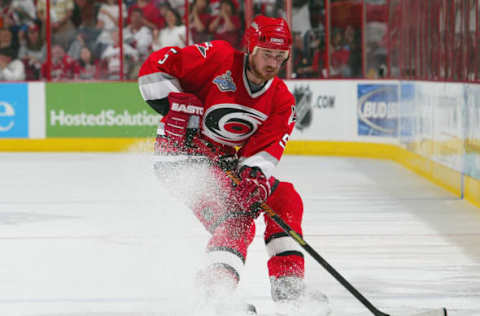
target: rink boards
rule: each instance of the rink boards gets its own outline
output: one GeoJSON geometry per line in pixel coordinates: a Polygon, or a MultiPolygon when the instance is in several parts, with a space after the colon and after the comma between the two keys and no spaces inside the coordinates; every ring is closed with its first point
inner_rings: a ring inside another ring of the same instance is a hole
{"type": "MultiPolygon", "coordinates": [[[[469,84],[433,82],[369,81],[343,80],[296,80],[286,82],[296,98],[297,124],[287,147],[287,154],[300,154],[330,155],[388,159],[393,160],[411,169],[450,191],[480,206],[480,85],[469,84]]],[[[100,151],[151,150],[152,140],[160,116],[144,104],[135,82],[67,83],[50,83],[37,82],[33,83],[0,83],[0,151],[80,151],[95,152],[100,151]]]]}

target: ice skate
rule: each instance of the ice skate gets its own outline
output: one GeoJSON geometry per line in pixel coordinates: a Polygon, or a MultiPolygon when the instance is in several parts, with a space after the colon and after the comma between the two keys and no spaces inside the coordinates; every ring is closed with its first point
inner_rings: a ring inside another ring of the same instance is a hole
{"type": "Polygon", "coordinates": [[[277,278],[271,277],[271,294],[275,304],[275,316],[328,316],[331,312],[327,296],[317,290],[310,289],[306,287],[302,278],[291,276],[277,278]]]}
{"type": "Polygon", "coordinates": [[[197,311],[199,315],[226,316],[252,316],[257,315],[256,309],[254,305],[244,302],[235,292],[238,281],[235,276],[230,270],[221,265],[213,265],[201,271],[197,274],[196,285],[199,292],[200,303],[197,311]]]}

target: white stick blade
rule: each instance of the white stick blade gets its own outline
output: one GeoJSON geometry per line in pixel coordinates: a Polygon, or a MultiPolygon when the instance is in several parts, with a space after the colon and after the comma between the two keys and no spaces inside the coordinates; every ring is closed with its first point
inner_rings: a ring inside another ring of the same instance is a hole
{"type": "MultiPolygon", "coordinates": [[[[441,309],[437,309],[424,312],[411,315],[409,316],[447,316],[447,310],[444,308],[439,308],[441,309]]],[[[399,314],[398,316],[400,316],[399,314]]]]}

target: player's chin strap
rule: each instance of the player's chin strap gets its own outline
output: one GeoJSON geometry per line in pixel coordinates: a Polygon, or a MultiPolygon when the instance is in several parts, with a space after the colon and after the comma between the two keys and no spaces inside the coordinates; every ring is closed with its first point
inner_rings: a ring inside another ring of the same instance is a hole
{"type": "MultiPolygon", "coordinates": [[[[388,314],[384,313],[377,308],[364,296],[331,265],[321,256],[294,230],[265,202],[261,204],[261,209],[285,232],[291,237],[306,251],[321,265],[342,285],[358,300],[369,310],[376,316],[391,316],[388,314]]],[[[418,314],[412,314],[409,316],[447,316],[447,311],[445,307],[418,314]]],[[[234,183],[239,184],[241,180],[231,171],[227,170],[226,174],[234,183]]],[[[407,316],[406,314],[401,316],[407,316]]]]}

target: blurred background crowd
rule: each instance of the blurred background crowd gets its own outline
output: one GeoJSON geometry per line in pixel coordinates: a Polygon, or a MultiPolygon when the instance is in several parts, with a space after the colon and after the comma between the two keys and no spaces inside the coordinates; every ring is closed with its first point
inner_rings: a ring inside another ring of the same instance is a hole
{"type": "Polygon", "coordinates": [[[21,80],[135,80],[139,66],[150,52],[165,46],[179,46],[219,39],[229,41],[234,48],[243,49],[243,34],[247,20],[258,14],[285,18],[291,23],[293,38],[292,56],[289,65],[281,76],[288,78],[396,78],[477,80],[479,24],[478,0],[248,0],[50,0],[48,13],[46,0],[0,0],[0,81],[21,80]]]}
{"type": "MultiPolygon", "coordinates": [[[[50,23],[47,23],[47,0],[0,0],[0,66],[2,73],[0,80],[120,80],[120,68],[124,68],[123,78],[135,80],[139,66],[150,52],[165,46],[180,46],[214,40],[227,40],[234,48],[243,49],[242,35],[245,29],[245,2],[234,0],[195,0],[188,2],[188,9],[184,0],[123,0],[120,9],[118,0],[50,0],[50,23]],[[51,63],[47,68],[47,37],[50,33],[50,45],[51,63]],[[123,66],[120,61],[119,40],[123,41],[123,66]],[[124,26],[120,37],[119,25],[124,26]],[[50,32],[46,32],[49,24],[50,32]]],[[[359,23],[347,16],[342,19],[350,20],[339,23],[332,30],[331,51],[329,55],[331,67],[326,70],[325,29],[325,0],[294,0],[292,4],[293,66],[291,78],[362,77],[361,60],[361,31],[359,23]]],[[[253,16],[260,13],[269,16],[286,17],[285,0],[254,0],[253,5],[253,16]]],[[[331,0],[332,4],[343,2],[346,10],[360,1],[340,1],[331,0]]]]}

